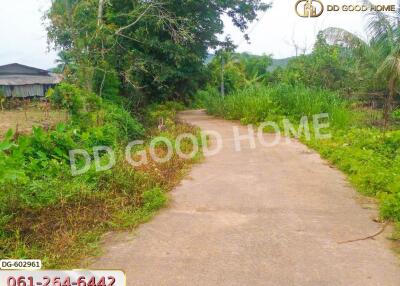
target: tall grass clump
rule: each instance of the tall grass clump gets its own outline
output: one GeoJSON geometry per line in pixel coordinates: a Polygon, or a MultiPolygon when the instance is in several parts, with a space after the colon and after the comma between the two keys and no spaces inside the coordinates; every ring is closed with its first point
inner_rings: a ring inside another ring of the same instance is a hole
{"type": "Polygon", "coordinates": [[[351,114],[349,108],[348,109],[349,102],[344,100],[335,92],[319,89],[312,89],[300,85],[296,86],[288,85],[278,85],[267,88],[271,99],[278,106],[279,112],[288,117],[299,119],[303,116],[312,116],[318,114],[325,113],[329,114],[331,125],[338,127],[344,127],[350,124],[351,114]]]}
{"type": "Polygon", "coordinates": [[[207,106],[206,106],[210,113],[229,119],[235,120],[236,119],[243,120],[254,123],[264,119],[270,114],[274,107],[265,89],[249,88],[242,91],[234,93],[224,98],[217,96],[210,97],[206,102],[207,106]]]}
{"type": "Polygon", "coordinates": [[[240,120],[245,123],[255,123],[267,120],[274,120],[278,117],[286,117],[291,119],[298,120],[304,116],[311,116],[323,113],[328,113],[330,118],[331,125],[338,127],[344,127],[349,124],[351,117],[348,107],[348,103],[340,97],[337,93],[329,91],[312,89],[301,86],[282,85],[268,86],[254,85],[242,90],[230,94],[223,98],[218,94],[205,91],[199,93],[203,106],[207,109],[209,113],[229,119],[236,120],[240,120]]]}

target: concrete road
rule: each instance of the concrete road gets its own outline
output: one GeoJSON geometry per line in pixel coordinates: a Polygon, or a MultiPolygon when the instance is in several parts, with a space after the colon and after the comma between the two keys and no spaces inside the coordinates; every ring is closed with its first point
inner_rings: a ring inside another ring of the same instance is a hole
{"type": "MultiPolygon", "coordinates": [[[[362,198],[349,186],[343,174],[332,168],[317,155],[298,142],[292,141],[288,144],[284,141],[274,147],[263,147],[259,142],[253,150],[246,141],[241,141],[242,151],[235,151],[232,129],[235,123],[213,118],[200,111],[188,111],[180,114],[183,119],[206,130],[215,130],[223,136],[223,151],[194,167],[188,178],[171,193],[171,205],[150,222],[139,227],[135,233],[110,234],[104,243],[105,254],[95,262],[92,268],[111,269],[122,269],[126,271],[128,286],[141,285],[205,285],[220,285],[323,286],[400,286],[400,263],[391,250],[386,232],[375,239],[342,244],[337,242],[369,236],[383,227],[372,220],[377,215],[372,204],[362,198]]],[[[246,134],[247,127],[239,127],[240,134],[246,134]]],[[[272,135],[264,135],[264,139],[272,141],[272,135]]]]}

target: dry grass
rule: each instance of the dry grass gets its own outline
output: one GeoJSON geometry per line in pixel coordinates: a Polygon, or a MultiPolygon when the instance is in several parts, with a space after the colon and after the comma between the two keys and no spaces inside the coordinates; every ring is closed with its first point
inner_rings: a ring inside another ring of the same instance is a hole
{"type": "Polygon", "coordinates": [[[26,111],[17,109],[18,110],[8,110],[0,111],[0,137],[1,139],[9,129],[13,129],[15,132],[18,128],[18,132],[22,134],[27,134],[31,132],[33,126],[39,126],[47,129],[51,128],[58,123],[66,120],[66,114],[64,111],[54,110],[49,111],[48,115],[45,114],[45,112],[36,107],[29,107],[26,111]]]}

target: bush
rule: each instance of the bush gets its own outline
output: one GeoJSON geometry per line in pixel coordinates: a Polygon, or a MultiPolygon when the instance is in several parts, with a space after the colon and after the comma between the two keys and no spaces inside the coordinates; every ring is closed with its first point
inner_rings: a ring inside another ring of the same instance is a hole
{"type": "Polygon", "coordinates": [[[61,83],[53,89],[49,89],[47,92],[46,97],[49,98],[53,105],[59,108],[67,109],[72,115],[78,115],[82,111],[89,112],[93,112],[99,109],[101,105],[101,98],[95,94],[81,89],[74,85],[66,83],[61,83]]]}
{"type": "Polygon", "coordinates": [[[144,129],[142,125],[136,118],[132,117],[130,113],[122,108],[115,105],[108,104],[104,106],[106,112],[105,115],[105,122],[112,122],[116,127],[118,135],[118,139],[124,141],[142,137],[144,136],[144,129]]]}
{"type": "Polygon", "coordinates": [[[178,111],[182,110],[185,108],[181,103],[175,102],[167,102],[163,104],[155,104],[151,105],[147,108],[146,115],[146,124],[150,126],[157,126],[160,122],[161,119],[166,127],[170,127],[174,125],[175,123],[176,116],[178,111]]]}
{"type": "Polygon", "coordinates": [[[217,89],[211,86],[207,86],[205,90],[199,90],[196,94],[193,101],[192,106],[194,108],[205,108],[209,106],[211,105],[207,102],[210,100],[219,96],[221,97],[221,96],[217,89]]]}
{"type": "Polygon", "coordinates": [[[71,114],[78,114],[84,106],[83,98],[81,94],[81,90],[76,87],[76,86],[65,83],[61,83],[54,89],[49,89],[47,92],[46,97],[50,99],[50,100],[56,107],[61,108],[67,109],[71,114]]]}

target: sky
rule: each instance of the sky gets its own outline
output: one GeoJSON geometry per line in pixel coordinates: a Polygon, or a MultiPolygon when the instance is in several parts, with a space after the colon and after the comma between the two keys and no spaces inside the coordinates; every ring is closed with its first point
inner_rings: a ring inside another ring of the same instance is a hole
{"type": "MultiPolygon", "coordinates": [[[[365,39],[365,13],[361,12],[326,12],[326,6],[335,4],[341,6],[345,4],[350,5],[360,4],[362,1],[354,0],[322,0],[325,6],[325,11],[319,18],[302,18],[297,15],[294,8],[297,0],[274,0],[272,3],[272,8],[259,15],[259,21],[251,25],[249,31],[251,40],[249,45],[229,21],[225,21],[225,34],[230,35],[236,44],[239,45],[238,52],[250,52],[254,54],[271,54],[275,58],[285,58],[296,54],[296,46],[303,50],[311,51],[317,35],[319,31],[329,27],[337,27],[345,29],[365,39]]],[[[396,0],[372,0],[372,4],[396,4],[396,0]]]]}
{"type": "Polygon", "coordinates": [[[42,17],[46,9],[50,6],[51,0],[0,0],[0,65],[12,63],[19,63],[39,68],[47,69],[55,66],[56,52],[48,52],[46,32],[42,22],[42,17]]]}
{"type": "MultiPolygon", "coordinates": [[[[359,35],[363,35],[364,25],[363,13],[337,12],[324,12],[319,18],[302,18],[296,15],[294,8],[296,0],[274,0],[272,8],[259,15],[259,21],[250,25],[249,32],[251,40],[250,44],[243,40],[243,36],[231,23],[229,19],[224,18],[225,26],[224,37],[229,34],[238,47],[238,51],[256,54],[271,54],[275,58],[283,58],[296,55],[295,45],[304,50],[310,51],[315,41],[316,36],[319,30],[333,26],[343,28],[359,35]]],[[[50,6],[52,0],[0,0],[0,65],[17,62],[23,64],[46,69],[55,66],[56,52],[48,50],[46,33],[42,18],[43,14],[50,6]]],[[[325,5],[334,4],[354,4],[360,2],[356,0],[322,0],[325,5]]],[[[395,4],[396,0],[371,1],[376,4],[395,4]]]]}

